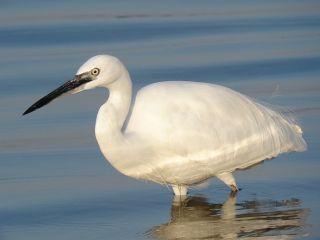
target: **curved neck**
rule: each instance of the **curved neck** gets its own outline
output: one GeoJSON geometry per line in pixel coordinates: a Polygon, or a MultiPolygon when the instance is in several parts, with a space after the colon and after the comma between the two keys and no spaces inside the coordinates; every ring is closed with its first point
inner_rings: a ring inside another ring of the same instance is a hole
{"type": "Polygon", "coordinates": [[[95,129],[96,137],[101,150],[105,156],[107,155],[104,150],[107,149],[108,153],[116,149],[120,148],[124,141],[124,137],[122,131],[122,129],[130,108],[132,91],[132,83],[129,74],[123,66],[123,72],[119,79],[105,87],[109,89],[109,97],[107,101],[100,108],[97,117],[95,129]]]}

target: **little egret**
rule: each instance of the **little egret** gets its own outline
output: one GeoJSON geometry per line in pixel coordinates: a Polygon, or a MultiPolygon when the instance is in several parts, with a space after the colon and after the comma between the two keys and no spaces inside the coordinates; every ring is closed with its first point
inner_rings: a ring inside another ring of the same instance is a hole
{"type": "Polygon", "coordinates": [[[23,113],[23,116],[47,104],[59,96],[70,93],[76,93],[97,87],[103,87],[109,90],[108,100],[100,108],[96,119],[95,132],[96,138],[102,153],[112,166],[125,175],[138,179],[144,179],[172,187],[175,195],[186,195],[188,186],[199,184],[212,177],[217,177],[230,187],[232,191],[237,191],[238,187],[232,174],[236,169],[244,169],[276,156],[281,153],[293,151],[302,151],[306,149],[306,143],[303,138],[301,128],[288,117],[226,87],[207,83],[175,81],[155,83],[144,87],[138,92],[134,102],[131,107],[132,93],[132,83],[128,72],[124,66],[117,58],[107,55],[98,55],[91,58],[80,67],[73,80],[67,82],[36,102],[23,113]]]}

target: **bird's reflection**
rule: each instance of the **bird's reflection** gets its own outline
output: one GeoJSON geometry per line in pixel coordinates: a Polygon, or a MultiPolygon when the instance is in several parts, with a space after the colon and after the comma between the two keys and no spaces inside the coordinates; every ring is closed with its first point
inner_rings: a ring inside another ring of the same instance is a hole
{"type": "Polygon", "coordinates": [[[294,238],[302,233],[307,211],[306,209],[301,208],[300,200],[294,198],[280,201],[272,200],[260,200],[256,199],[239,203],[236,203],[236,195],[231,194],[227,200],[221,204],[209,203],[205,197],[201,196],[195,196],[187,198],[181,202],[177,201],[173,201],[171,212],[171,218],[169,222],[153,228],[146,233],[157,239],[289,239],[294,238]]]}

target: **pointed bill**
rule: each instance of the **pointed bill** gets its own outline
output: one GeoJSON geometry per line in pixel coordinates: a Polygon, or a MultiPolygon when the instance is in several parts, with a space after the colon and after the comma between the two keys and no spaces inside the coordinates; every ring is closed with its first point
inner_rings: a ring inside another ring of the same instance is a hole
{"type": "Polygon", "coordinates": [[[25,115],[34,111],[46,105],[52,101],[53,100],[61,96],[62,95],[74,92],[71,90],[73,90],[86,83],[92,81],[92,80],[91,76],[87,73],[82,73],[84,74],[76,75],[74,79],[65,83],[47,95],[40,99],[28,108],[23,114],[24,115],[25,115]]]}

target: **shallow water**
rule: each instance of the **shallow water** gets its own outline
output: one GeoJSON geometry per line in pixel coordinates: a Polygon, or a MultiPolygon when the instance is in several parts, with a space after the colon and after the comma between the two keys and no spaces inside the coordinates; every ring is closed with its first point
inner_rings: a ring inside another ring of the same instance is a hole
{"type": "Polygon", "coordinates": [[[33,0],[24,5],[19,1],[1,1],[0,16],[0,106],[1,112],[0,127],[0,239],[178,239],[301,239],[320,239],[320,214],[319,203],[320,165],[320,130],[318,126],[320,117],[320,3],[316,1],[244,1],[232,3],[221,1],[161,1],[152,3],[148,1],[55,1],[51,3],[33,0]],[[171,192],[165,187],[134,180],[121,175],[106,162],[98,149],[94,135],[94,123],[97,110],[106,97],[104,90],[96,90],[61,99],[30,115],[21,118],[22,112],[37,99],[70,78],[87,57],[101,53],[108,53],[118,56],[128,68],[134,81],[135,90],[152,82],[170,80],[186,80],[210,82],[221,84],[268,103],[289,108],[296,116],[303,128],[309,151],[301,153],[284,154],[253,169],[237,172],[235,176],[242,191],[236,196],[229,196],[229,190],[214,178],[209,186],[192,189],[189,197],[179,205],[172,198],[171,192]]]}

